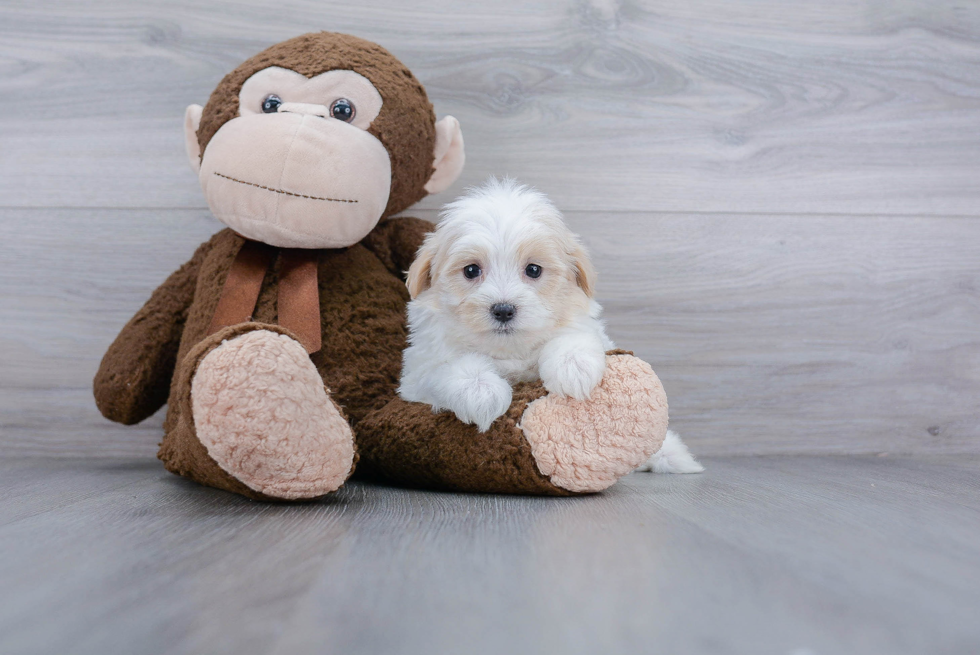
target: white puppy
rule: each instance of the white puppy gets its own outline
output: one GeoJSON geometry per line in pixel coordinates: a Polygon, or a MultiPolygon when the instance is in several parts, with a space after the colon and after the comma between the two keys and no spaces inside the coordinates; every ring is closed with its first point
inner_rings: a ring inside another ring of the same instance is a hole
{"type": "MultiPolygon", "coordinates": [[[[585,400],[604,375],[606,350],[614,348],[600,319],[601,307],[592,299],[596,274],[580,241],[565,225],[560,213],[545,196],[512,180],[492,180],[446,206],[437,229],[427,236],[408,274],[408,288],[413,300],[408,304],[409,346],[405,351],[399,395],[406,400],[431,404],[433,411],[452,410],[460,419],[484,431],[510,407],[512,383],[540,379],[549,392],[585,400]]],[[[697,473],[704,470],[675,433],[669,430],[663,445],[640,470],[662,473],[697,473]]]]}
{"type": "Polygon", "coordinates": [[[408,274],[408,287],[413,300],[408,304],[409,346],[405,351],[399,395],[406,400],[432,404],[433,411],[450,410],[460,419],[484,431],[510,407],[512,383],[541,379],[548,392],[585,400],[604,376],[605,351],[614,347],[600,319],[601,306],[592,298],[596,274],[580,241],[565,225],[559,211],[544,195],[510,180],[492,180],[446,206],[436,230],[427,236],[408,274]]]}

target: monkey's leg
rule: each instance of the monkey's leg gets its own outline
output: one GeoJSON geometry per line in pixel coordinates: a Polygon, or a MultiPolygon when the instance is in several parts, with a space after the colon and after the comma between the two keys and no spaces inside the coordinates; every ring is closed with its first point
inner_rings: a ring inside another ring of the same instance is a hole
{"type": "Polygon", "coordinates": [[[578,401],[549,395],[540,384],[519,384],[514,391],[514,401],[508,413],[497,419],[486,433],[479,433],[475,426],[464,424],[447,412],[433,415],[429,406],[396,399],[358,423],[356,428],[361,472],[406,485],[465,491],[562,495],[602,491],[646,461],[661,446],[667,430],[667,401],[662,385],[648,364],[620,350],[607,355],[607,371],[588,401],[578,401]]]}
{"type": "Polygon", "coordinates": [[[318,497],[338,489],[351,474],[355,459],[353,436],[349,423],[333,400],[304,348],[282,328],[252,323],[229,327],[205,339],[189,352],[175,378],[171,402],[176,404],[159,455],[168,469],[207,485],[263,500],[298,500],[318,497]]]}

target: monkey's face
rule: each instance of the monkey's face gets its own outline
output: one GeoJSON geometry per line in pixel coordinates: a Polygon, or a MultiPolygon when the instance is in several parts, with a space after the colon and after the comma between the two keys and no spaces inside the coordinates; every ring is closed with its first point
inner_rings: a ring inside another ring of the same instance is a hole
{"type": "Polygon", "coordinates": [[[380,46],[349,35],[321,32],[300,36],[275,45],[239,65],[220,82],[205,107],[190,105],[185,116],[185,142],[192,167],[197,171],[209,206],[217,218],[247,238],[280,247],[341,248],[360,242],[383,218],[409,207],[427,194],[442,191],[458,178],[464,163],[463,144],[458,122],[449,116],[437,121],[424,89],[407,68],[380,46]]]}
{"type": "Polygon", "coordinates": [[[217,218],[247,238],[282,247],[337,248],[357,243],[375,227],[387,205],[391,183],[391,167],[386,147],[367,130],[383,105],[381,95],[368,79],[350,70],[333,70],[310,78],[285,68],[270,67],[253,74],[243,83],[239,96],[239,116],[225,122],[212,137],[201,158],[199,177],[209,206],[217,218]]]}

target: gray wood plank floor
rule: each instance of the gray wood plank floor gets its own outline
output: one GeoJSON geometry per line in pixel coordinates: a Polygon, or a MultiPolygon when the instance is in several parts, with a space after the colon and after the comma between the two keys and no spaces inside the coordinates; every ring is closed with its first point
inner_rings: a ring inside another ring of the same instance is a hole
{"type": "Polygon", "coordinates": [[[980,644],[980,457],[771,456],[706,459],[708,471],[699,477],[634,474],[601,496],[562,499],[447,494],[352,484],[331,501],[293,506],[263,505],[195,485],[167,473],[152,459],[7,459],[0,464],[4,500],[0,512],[0,653],[640,653],[850,654],[975,653],[980,644]]]}

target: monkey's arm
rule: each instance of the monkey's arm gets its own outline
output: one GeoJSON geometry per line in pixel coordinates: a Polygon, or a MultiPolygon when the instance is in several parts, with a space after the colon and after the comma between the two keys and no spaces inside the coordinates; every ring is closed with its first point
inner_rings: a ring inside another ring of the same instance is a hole
{"type": "Polygon", "coordinates": [[[107,351],[95,376],[93,386],[96,403],[102,414],[110,420],[129,425],[140,422],[154,413],[166,402],[174,369],[181,336],[190,306],[194,296],[200,265],[211,246],[210,240],[199,247],[194,256],[155,290],[148,301],[123,328],[107,351]]]}
{"type": "Polygon", "coordinates": [[[436,225],[426,220],[410,217],[402,217],[387,220],[378,225],[361,243],[377,256],[394,275],[404,280],[406,272],[413,262],[426,234],[434,230],[436,225]]]}

